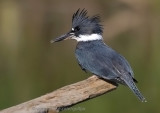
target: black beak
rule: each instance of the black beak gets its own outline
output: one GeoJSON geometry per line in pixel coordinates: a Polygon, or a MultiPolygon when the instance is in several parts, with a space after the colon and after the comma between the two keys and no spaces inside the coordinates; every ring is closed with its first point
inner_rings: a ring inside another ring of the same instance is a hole
{"type": "Polygon", "coordinates": [[[66,34],[56,38],[50,41],[52,43],[61,41],[66,39],[74,35],[70,33],[70,32],[66,34]]]}

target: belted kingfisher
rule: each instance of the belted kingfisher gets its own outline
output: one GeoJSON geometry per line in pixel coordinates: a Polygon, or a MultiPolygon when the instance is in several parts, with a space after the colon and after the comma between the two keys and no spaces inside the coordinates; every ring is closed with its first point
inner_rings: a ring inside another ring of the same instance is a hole
{"type": "Polygon", "coordinates": [[[108,80],[117,84],[119,83],[125,85],[127,85],[133,92],[142,102],[146,102],[146,100],[140,92],[135,84],[137,81],[134,77],[134,75],[131,67],[126,59],[118,53],[103,42],[103,38],[102,35],[103,31],[103,27],[100,23],[100,17],[97,15],[91,17],[87,16],[87,10],[83,9],[83,10],[78,9],[73,15],[72,18],[72,27],[70,31],[66,34],[59,37],[55,39],[51,40],[51,43],[56,42],[58,42],[68,38],[77,40],[78,43],[76,47],[75,54],[76,57],[81,68],[85,71],[89,71],[94,74],[103,79],[108,80]]]}

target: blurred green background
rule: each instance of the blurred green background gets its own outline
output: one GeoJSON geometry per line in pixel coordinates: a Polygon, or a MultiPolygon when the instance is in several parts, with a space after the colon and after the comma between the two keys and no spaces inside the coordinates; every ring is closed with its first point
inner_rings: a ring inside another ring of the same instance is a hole
{"type": "Polygon", "coordinates": [[[79,8],[86,8],[91,16],[96,14],[100,14],[104,28],[104,34],[103,34],[105,42],[110,46],[126,57],[126,58],[130,63],[134,71],[136,79],[139,81],[138,86],[141,91],[148,101],[147,103],[141,103],[127,87],[120,85],[117,90],[91,100],[84,102],[72,107],[72,109],[68,109],[62,112],[67,113],[73,112],[78,113],[82,112],[87,113],[95,113],[99,112],[103,113],[107,112],[112,113],[160,113],[159,103],[160,97],[160,39],[160,0],[87,0],[82,0],[81,1],[75,0],[1,0],[0,3],[0,109],[4,109],[40,96],[67,85],[80,81],[89,77],[89,74],[84,73],[77,64],[74,54],[76,43],[76,41],[70,40],[64,41],[59,43],[51,44],[50,40],[70,30],[71,28],[71,15],[79,8]]]}

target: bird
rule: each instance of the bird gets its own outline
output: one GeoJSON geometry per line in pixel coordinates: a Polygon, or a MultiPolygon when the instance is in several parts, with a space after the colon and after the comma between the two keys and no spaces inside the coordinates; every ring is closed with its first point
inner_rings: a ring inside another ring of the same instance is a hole
{"type": "Polygon", "coordinates": [[[80,65],[81,69],[87,72],[88,71],[102,79],[113,82],[113,83],[120,84],[128,86],[131,90],[138,98],[141,102],[147,102],[145,98],[141,93],[137,87],[135,83],[137,83],[137,81],[134,76],[134,74],[130,65],[126,59],[120,54],[104,43],[103,36],[103,26],[101,23],[100,15],[88,16],[88,12],[85,8],[81,10],[80,8],[73,14],[72,19],[72,26],[68,33],[65,34],[52,40],[51,39],[51,43],[57,42],[68,39],[73,39],[77,41],[77,43],[75,51],[75,55],[79,65],[80,65]]]}

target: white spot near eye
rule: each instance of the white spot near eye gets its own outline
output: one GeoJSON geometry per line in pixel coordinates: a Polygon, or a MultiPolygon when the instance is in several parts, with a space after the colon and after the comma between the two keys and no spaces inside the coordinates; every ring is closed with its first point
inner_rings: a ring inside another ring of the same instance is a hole
{"type": "Polygon", "coordinates": [[[74,28],[72,28],[72,31],[74,31],[74,28]]]}

